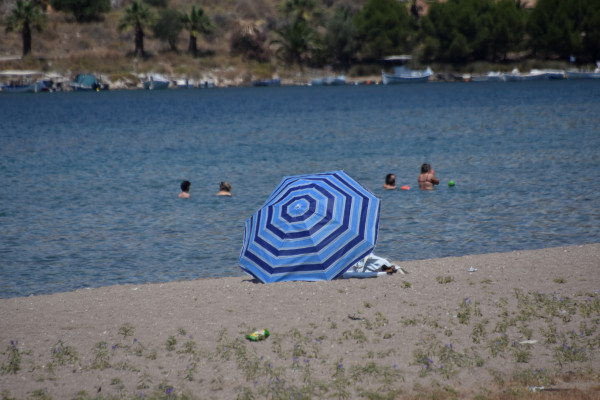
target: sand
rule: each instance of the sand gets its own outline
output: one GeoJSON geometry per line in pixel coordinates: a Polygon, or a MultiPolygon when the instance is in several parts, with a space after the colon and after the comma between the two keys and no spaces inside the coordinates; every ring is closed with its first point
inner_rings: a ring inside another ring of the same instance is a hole
{"type": "Polygon", "coordinates": [[[402,398],[425,396],[443,398],[486,398],[497,392],[579,388],[595,399],[600,390],[600,243],[529,251],[466,256],[396,263],[409,274],[395,274],[374,279],[346,279],[329,282],[292,282],[262,285],[248,277],[209,279],[145,285],[122,285],[62,293],[0,300],[0,363],[2,367],[0,382],[3,398],[196,398],[200,399],[275,398],[402,398]],[[265,327],[272,333],[265,341],[251,342],[244,335],[265,327]]]}

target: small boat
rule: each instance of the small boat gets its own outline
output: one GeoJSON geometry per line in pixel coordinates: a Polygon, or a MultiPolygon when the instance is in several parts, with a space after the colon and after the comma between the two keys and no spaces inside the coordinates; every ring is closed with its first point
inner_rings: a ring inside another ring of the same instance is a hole
{"type": "Polygon", "coordinates": [[[521,73],[518,69],[514,68],[511,72],[504,75],[506,81],[529,81],[533,80],[556,79],[564,79],[565,75],[564,71],[558,70],[543,69],[541,70],[537,69],[533,69],[528,73],[521,73]]]}
{"type": "Polygon", "coordinates": [[[175,81],[176,87],[185,89],[194,88],[195,86],[195,84],[193,80],[190,80],[187,78],[183,79],[179,79],[175,81]]]}
{"type": "Polygon", "coordinates": [[[596,64],[597,66],[594,71],[572,70],[568,70],[565,75],[567,79],[600,79],[600,61],[597,61],[596,64]]]}
{"type": "Polygon", "coordinates": [[[43,73],[36,71],[25,71],[9,70],[0,72],[0,77],[7,77],[8,83],[0,85],[0,91],[7,93],[36,93],[47,90],[46,82],[42,78],[43,73]]]}
{"type": "Polygon", "coordinates": [[[484,75],[472,75],[471,77],[471,81],[474,82],[495,82],[504,81],[505,79],[505,75],[499,72],[491,71],[484,75]]]}
{"type": "Polygon", "coordinates": [[[346,78],[343,74],[338,76],[329,76],[322,78],[317,78],[312,80],[311,83],[312,86],[342,86],[346,84],[346,78]]]}
{"type": "Polygon", "coordinates": [[[596,71],[598,72],[592,71],[566,71],[566,78],[569,79],[600,79],[600,70],[596,71]]]}
{"type": "Polygon", "coordinates": [[[393,65],[393,73],[391,74],[382,70],[382,83],[385,85],[391,84],[412,83],[423,83],[428,82],[433,73],[429,67],[425,70],[412,70],[405,66],[412,58],[410,55],[400,55],[398,56],[392,56],[386,57],[382,60],[384,63],[393,65]]]}
{"type": "Polygon", "coordinates": [[[145,81],[143,81],[143,85],[144,89],[149,90],[163,90],[169,87],[170,82],[167,78],[160,74],[153,73],[148,75],[148,79],[145,81]]]}
{"type": "Polygon", "coordinates": [[[104,85],[100,83],[94,75],[88,74],[77,74],[74,81],[70,82],[70,87],[75,91],[93,91],[108,90],[108,85],[104,85]]]}
{"type": "Polygon", "coordinates": [[[281,79],[277,78],[276,79],[274,78],[275,79],[260,80],[256,80],[252,81],[252,85],[255,86],[260,87],[264,87],[281,86],[281,79]]]}
{"type": "Polygon", "coordinates": [[[394,68],[394,74],[389,74],[382,71],[382,81],[384,85],[392,84],[409,83],[426,83],[433,74],[432,70],[428,67],[425,71],[411,70],[403,66],[398,66],[394,68]]]}

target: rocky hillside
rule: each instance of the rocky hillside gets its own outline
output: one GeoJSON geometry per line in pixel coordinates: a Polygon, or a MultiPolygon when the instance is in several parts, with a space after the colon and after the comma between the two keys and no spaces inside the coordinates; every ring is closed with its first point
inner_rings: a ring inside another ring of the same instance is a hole
{"type": "MultiPolygon", "coordinates": [[[[134,43],[133,31],[118,32],[117,26],[131,0],[112,0],[112,9],[100,22],[77,23],[72,15],[48,9],[47,21],[42,32],[33,31],[32,55],[21,61],[22,42],[20,34],[16,32],[5,33],[3,28],[0,37],[0,69],[38,69],[70,75],[80,72],[92,72],[105,74],[117,79],[121,76],[131,76],[152,71],[200,79],[209,72],[220,75],[224,79],[237,79],[247,80],[253,77],[269,77],[275,73],[283,76],[299,72],[288,71],[274,59],[269,63],[248,62],[230,55],[230,36],[238,26],[258,25],[267,31],[275,27],[278,13],[276,0],[170,0],[169,8],[188,13],[192,5],[201,6],[211,18],[215,27],[214,33],[207,37],[200,37],[198,41],[200,57],[194,58],[187,54],[188,32],[182,31],[177,42],[177,52],[171,51],[166,43],[154,38],[151,32],[146,33],[144,45],[149,56],[143,59],[133,57],[134,43]]],[[[366,0],[326,0],[321,3],[325,13],[332,12],[338,4],[345,4],[359,9],[366,0]]],[[[15,0],[0,0],[0,18],[4,18],[14,5],[15,0]]]]}

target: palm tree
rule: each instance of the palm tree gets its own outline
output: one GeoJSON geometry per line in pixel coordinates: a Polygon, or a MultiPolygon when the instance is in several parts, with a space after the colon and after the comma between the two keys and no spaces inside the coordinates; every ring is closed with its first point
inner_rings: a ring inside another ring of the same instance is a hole
{"type": "Polygon", "coordinates": [[[138,0],[131,3],[122,19],[120,21],[118,28],[121,31],[133,27],[135,31],[135,49],[134,56],[145,56],[144,47],[144,27],[151,24],[154,20],[154,16],[148,7],[140,0],[138,0]]]}
{"type": "Polygon", "coordinates": [[[318,36],[314,30],[303,20],[297,19],[287,26],[274,32],[280,37],[270,43],[280,46],[276,51],[276,55],[283,59],[286,64],[290,65],[297,64],[301,67],[305,59],[318,49],[318,36]]]}
{"type": "Polygon", "coordinates": [[[40,32],[43,28],[43,24],[45,21],[45,15],[37,4],[32,0],[17,0],[16,6],[11,13],[6,19],[5,23],[6,27],[5,32],[18,31],[22,34],[23,56],[25,56],[31,52],[32,40],[31,28],[33,28],[40,32]]]}
{"type": "Polygon", "coordinates": [[[189,14],[184,14],[182,19],[184,26],[190,33],[188,51],[190,53],[195,57],[197,56],[197,38],[199,34],[209,35],[213,30],[213,26],[208,16],[201,7],[197,7],[193,5],[189,14]]]}

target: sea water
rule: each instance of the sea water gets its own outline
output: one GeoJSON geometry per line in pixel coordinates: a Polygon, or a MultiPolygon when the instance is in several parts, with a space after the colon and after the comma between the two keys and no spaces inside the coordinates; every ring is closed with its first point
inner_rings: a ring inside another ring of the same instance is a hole
{"type": "Polygon", "coordinates": [[[83,93],[0,94],[0,298],[52,293],[115,284],[157,282],[243,275],[238,263],[246,219],[258,209],[285,175],[344,170],[382,199],[377,255],[398,261],[600,242],[600,80],[497,83],[436,83],[388,86],[231,88],[83,93]],[[431,163],[441,183],[431,192],[418,191],[417,176],[422,162],[431,163]],[[398,186],[409,185],[411,190],[382,190],[385,174],[395,173],[398,186]],[[186,179],[191,181],[191,199],[178,199],[179,183],[186,179]],[[220,180],[233,185],[232,198],[216,197],[220,180]]]}

